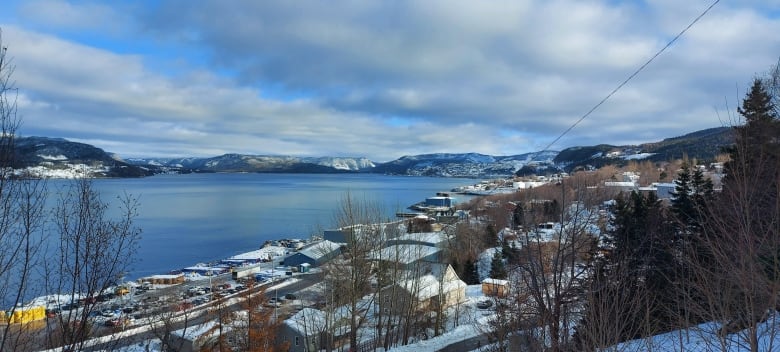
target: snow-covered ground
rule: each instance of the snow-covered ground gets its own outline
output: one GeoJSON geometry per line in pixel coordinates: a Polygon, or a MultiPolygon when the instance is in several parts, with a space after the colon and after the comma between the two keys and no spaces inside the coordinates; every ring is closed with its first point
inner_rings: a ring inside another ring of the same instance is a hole
{"type": "MultiPolygon", "coordinates": [[[[673,331],[648,338],[629,341],[606,349],[610,351],[632,352],[647,351],[692,351],[696,352],[715,351],[741,352],[750,350],[746,343],[744,332],[728,335],[725,339],[719,340],[717,333],[719,325],[714,323],[705,323],[689,329],[673,331]]],[[[430,339],[418,341],[408,345],[395,347],[386,350],[379,348],[379,352],[405,352],[436,351],[456,342],[468,339],[484,333],[489,321],[494,315],[492,309],[476,309],[476,303],[486,298],[481,294],[481,285],[469,285],[466,290],[466,299],[460,307],[460,317],[457,325],[452,318],[448,323],[447,332],[439,336],[430,339]]],[[[775,313],[764,323],[760,325],[759,338],[759,351],[780,351],[780,314],[775,313]]],[[[160,340],[148,340],[117,350],[121,352],[159,352],[160,340]]],[[[268,289],[280,288],[293,282],[289,281],[268,289]]]]}
{"type": "Polygon", "coordinates": [[[492,260],[496,252],[501,251],[501,247],[495,247],[491,248],[488,248],[479,255],[476,265],[478,275],[480,282],[486,278],[488,278],[491,270],[492,264],[492,260]]]}
{"type": "MultiPolygon", "coordinates": [[[[488,309],[480,309],[476,307],[477,302],[486,299],[481,290],[481,285],[469,285],[466,289],[466,300],[461,304],[459,314],[460,316],[457,323],[452,318],[448,319],[448,325],[445,333],[430,339],[418,341],[408,345],[391,348],[385,351],[390,352],[406,352],[435,351],[445,347],[456,342],[461,341],[483,334],[486,330],[489,320],[495,316],[492,307],[488,309]]],[[[452,308],[448,315],[451,317],[453,313],[452,308]]],[[[382,348],[377,351],[383,351],[382,348]]]]}
{"type": "MultiPolygon", "coordinates": [[[[644,339],[632,340],[613,347],[615,351],[664,351],[695,352],[723,351],[732,352],[750,351],[746,330],[728,335],[721,339],[718,335],[720,324],[714,323],[704,323],[688,329],[674,331],[644,339]]],[[[774,312],[765,322],[760,324],[758,328],[758,351],[780,351],[780,314],[774,312]]]]}
{"type": "Polygon", "coordinates": [[[28,167],[23,169],[15,169],[14,172],[17,175],[31,175],[40,178],[75,179],[88,177],[92,177],[96,174],[105,173],[109,171],[109,167],[94,167],[83,164],[63,164],[62,168],[50,168],[43,166],[28,167]]]}

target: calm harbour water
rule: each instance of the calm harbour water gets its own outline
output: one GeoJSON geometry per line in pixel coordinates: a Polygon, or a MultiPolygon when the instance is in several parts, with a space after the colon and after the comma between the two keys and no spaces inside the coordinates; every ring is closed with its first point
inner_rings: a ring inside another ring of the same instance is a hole
{"type": "Polygon", "coordinates": [[[143,231],[136,262],[128,274],[128,279],[162,273],[204,262],[213,261],[259,248],[266,240],[286,238],[308,238],[319,230],[332,227],[336,209],[347,194],[359,201],[366,200],[382,206],[386,218],[394,218],[396,211],[406,211],[406,207],[442,191],[448,191],[454,187],[475,183],[470,179],[411,177],[368,174],[191,174],[187,175],[162,175],[137,179],[111,179],[97,180],[93,183],[107,201],[125,192],[138,198],[140,205],[137,224],[143,231]]]}

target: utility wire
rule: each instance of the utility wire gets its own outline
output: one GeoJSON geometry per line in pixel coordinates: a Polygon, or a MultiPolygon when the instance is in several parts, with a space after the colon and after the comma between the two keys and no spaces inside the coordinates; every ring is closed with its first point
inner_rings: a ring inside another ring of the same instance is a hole
{"type": "Polygon", "coordinates": [[[676,41],[711,10],[720,0],[716,0],[680,32],[663,47],[658,51],[648,60],[635,71],[627,78],[615,88],[604,98],[593,107],[544,148],[542,151],[548,150],[551,147],[580,123],[603,104],[625,85],[636,76],[653,61],[676,41]]]}

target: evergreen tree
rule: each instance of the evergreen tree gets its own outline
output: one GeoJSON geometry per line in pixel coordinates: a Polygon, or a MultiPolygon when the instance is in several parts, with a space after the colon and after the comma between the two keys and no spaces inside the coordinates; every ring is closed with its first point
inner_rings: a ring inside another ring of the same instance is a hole
{"type": "Polygon", "coordinates": [[[462,271],[462,275],[460,276],[464,282],[468,285],[480,284],[476,266],[471,259],[467,259],[463,266],[462,271]]]}
{"type": "Polygon", "coordinates": [[[491,269],[489,274],[490,278],[497,279],[507,279],[507,274],[505,264],[504,264],[502,251],[496,250],[494,253],[491,263],[491,269]]]}
{"type": "Polygon", "coordinates": [[[518,202],[515,207],[513,211],[513,220],[515,227],[520,227],[524,226],[525,219],[524,218],[525,216],[524,211],[524,207],[523,203],[519,202],[518,202]]]}
{"type": "Polygon", "coordinates": [[[736,137],[736,144],[728,150],[731,160],[725,164],[724,192],[744,192],[748,189],[740,189],[740,183],[749,180],[762,183],[753,185],[761,187],[762,193],[766,195],[757,206],[772,206],[771,201],[775,199],[777,194],[778,156],[778,135],[780,131],[775,107],[769,94],[760,80],[756,78],[750,91],[738,111],[745,120],[744,125],[735,127],[736,137]]]}
{"type": "Polygon", "coordinates": [[[744,124],[734,127],[735,143],[729,150],[730,159],[725,165],[722,191],[717,196],[709,211],[712,215],[701,223],[707,250],[712,254],[712,265],[702,265],[701,260],[691,262],[690,269],[694,273],[692,282],[695,292],[706,296],[706,300],[691,299],[690,305],[702,316],[702,320],[723,322],[721,329],[724,335],[739,331],[739,343],[749,347],[751,351],[759,351],[760,335],[764,333],[770,335],[775,332],[764,332],[761,324],[768,312],[780,307],[780,299],[777,294],[778,280],[780,272],[780,215],[778,207],[778,181],[780,177],[780,130],[776,108],[768,91],[760,79],[755,79],[749,91],[737,111],[744,119],[744,124]]]}
{"type": "Polygon", "coordinates": [[[726,163],[721,211],[729,212],[735,200],[744,200],[744,207],[739,210],[741,214],[724,214],[720,216],[736,216],[734,223],[735,228],[726,230],[723,234],[744,232],[744,228],[750,229],[746,235],[757,236],[754,242],[765,242],[759,256],[764,262],[770,276],[777,277],[780,267],[778,261],[780,249],[775,240],[779,235],[777,221],[780,216],[778,205],[778,183],[780,177],[780,125],[775,104],[761,80],[755,79],[750,91],[738,109],[739,114],[745,119],[744,125],[735,127],[736,137],[735,145],[729,150],[731,160],[726,163]]]}
{"type": "Polygon", "coordinates": [[[713,257],[703,229],[714,200],[713,186],[711,180],[705,177],[702,171],[696,167],[694,172],[688,164],[684,163],[675,181],[676,185],[673,197],[671,201],[671,209],[674,219],[671,226],[674,230],[674,252],[679,254],[675,264],[677,268],[674,278],[676,278],[677,312],[686,326],[702,321],[703,317],[691,311],[690,302],[695,301],[704,301],[705,293],[691,281],[695,270],[717,270],[717,262],[713,257]]]}
{"type": "Polygon", "coordinates": [[[676,186],[671,203],[671,210],[675,217],[678,229],[678,235],[688,237],[701,235],[702,231],[702,224],[708,215],[708,210],[711,206],[714,199],[714,194],[712,181],[704,176],[704,172],[697,168],[692,171],[689,165],[685,162],[675,181],[676,186]]]}
{"type": "Polygon", "coordinates": [[[555,221],[559,220],[559,217],[561,213],[561,208],[559,203],[555,198],[550,202],[544,203],[543,211],[544,221],[555,221]]]}
{"type": "Polygon", "coordinates": [[[498,233],[494,224],[488,224],[486,228],[486,241],[487,245],[491,247],[494,246],[499,243],[498,233]]]}
{"type": "MultiPolygon", "coordinates": [[[[593,274],[586,286],[585,294],[589,302],[619,300],[615,295],[629,295],[637,298],[635,304],[615,306],[605,310],[604,306],[594,304],[586,305],[582,324],[599,320],[604,324],[603,329],[619,336],[617,340],[621,341],[667,330],[678,321],[669,308],[676,298],[672,290],[675,275],[674,256],[669,245],[672,232],[668,227],[667,215],[657,196],[651,193],[646,196],[636,192],[616,198],[609,232],[599,250],[604,256],[598,256],[593,265],[593,274]],[[604,319],[615,319],[615,326],[604,323],[604,319]],[[611,289],[619,286],[619,290],[611,289]]],[[[585,344],[593,339],[586,336],[579,336],[580,342],[585,344]]],[[[594,330],[582,326],[576,330],[594,330]]]]}

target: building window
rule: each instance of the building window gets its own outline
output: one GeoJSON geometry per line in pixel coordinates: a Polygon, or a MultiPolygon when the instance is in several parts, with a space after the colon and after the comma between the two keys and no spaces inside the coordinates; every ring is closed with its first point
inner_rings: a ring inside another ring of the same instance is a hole
{"type": "Polygon", "coordinates": [[[295,346],[300,346],[300,337],[296,336],[295,339],[295,346]]]}

